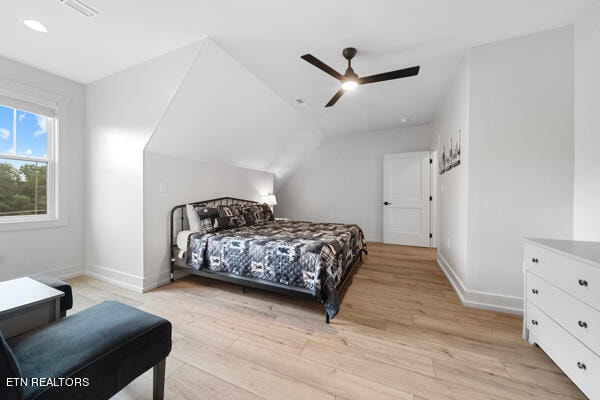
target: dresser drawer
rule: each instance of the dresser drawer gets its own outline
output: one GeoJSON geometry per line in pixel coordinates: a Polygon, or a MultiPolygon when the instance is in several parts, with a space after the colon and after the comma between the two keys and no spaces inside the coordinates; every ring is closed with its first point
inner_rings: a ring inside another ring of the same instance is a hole
{"type": "Polygon", "coordinates": [[[597,354],[600,355],[600,312],[576,299],[570,295],[558,289],[530,272],[527,272],[527,300],[531,302],[584,344],[597,354]]]}
{"type": "Polygon", "coordinates": [[[590,399],[600,399],[600,386],[598,382],[600,378],[600,358],[594,354],[530,302],[527,302],[527,326],[530,331],[530,342],[538,344],[548,355],[565,373],[590,399]]]}
{"type": "Polygon", "coordinates": [[[598,310],[600,310],[600,269],[569,257],[528,243],[524,245],[524,253],[526,269],[579,299],[598,310]]]}

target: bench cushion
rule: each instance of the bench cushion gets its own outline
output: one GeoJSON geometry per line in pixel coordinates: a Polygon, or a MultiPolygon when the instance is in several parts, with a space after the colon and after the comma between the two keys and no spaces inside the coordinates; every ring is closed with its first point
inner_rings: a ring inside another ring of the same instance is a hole
{"type": "Polygon", "coordinates": [[[19,367],[11,350],[7,344],[1,332],[0,333],[0,399],[5,400],[19,400],[23,399],[23,390],[13,379],[9,382],[7,378],[20,378],[21,374],[19,367]]]}
{"type": "Polygon", "coordinates": [[[169,321],[118,302],[107,301],[74,314],[54,324],[30,334],[19,336],[10,340],[9,344],[25,378],[87,378],[89,384],[75,387],[31,386],[24,387],[24,399],[106,399],[115,394],[137,377],[166,357],[171,349],[171,325],[169,321]]]}

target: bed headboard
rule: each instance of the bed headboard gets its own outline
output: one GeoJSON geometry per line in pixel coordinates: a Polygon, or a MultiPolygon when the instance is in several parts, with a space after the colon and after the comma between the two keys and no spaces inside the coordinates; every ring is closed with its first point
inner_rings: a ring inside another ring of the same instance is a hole
{"type": "MultiPolygon", "coordinates": [[[[176,242],[178,233],[189,228],[189,224],[186,211],[186,204],[178,205],[172,208],[170,222],[171,249],[176,242]]],[[[191,203],[187,203],[196,206],[212,207],[220,205],[228,205],[239,204],[246,205],[259,204],[258,202],[250,200],[227,197],[205,200],[191,203]]]]}

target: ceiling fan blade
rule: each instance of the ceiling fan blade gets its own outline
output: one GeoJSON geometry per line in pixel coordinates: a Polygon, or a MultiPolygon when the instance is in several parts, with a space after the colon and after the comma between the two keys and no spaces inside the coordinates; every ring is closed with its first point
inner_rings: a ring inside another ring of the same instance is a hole
{"type": "Polygon", "coordinates": [[[414,76],[418,74],[421,66],[416,66],[409,68],[368,76],[359,78],[358,83],[361,84],[366,84],[384,81],[407,77],[414,76]]]}
{"type": "Polygon", "coordinates": [[[330,75],[334,77],[336,79],[341,80],[343,76],[338,72],[315,57],[310,54],[306,54],[302,56],[301,57],[301,58],[330,75]]]}
{"type": "Polygon", "coordinates": [[[340,89],[330,100],[325,106],[326,107],[330,107],[334,105],[344,93],[345,91],[344,89],[340,89]]]}

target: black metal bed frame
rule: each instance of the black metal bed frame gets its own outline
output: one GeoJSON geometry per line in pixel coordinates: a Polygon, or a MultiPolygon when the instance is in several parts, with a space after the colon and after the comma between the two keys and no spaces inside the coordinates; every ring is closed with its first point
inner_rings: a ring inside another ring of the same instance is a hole
{"type": "MultiPolygon", "coordinates": [[[[246,288],[249,287],[301,298],[317,300],[317,297],[311,293],[309,289],[290,286],[262,279],[237,275],[231,273],[206,270],[197,270],[191,266],[185,265],[177,264],[178,259],[177,254],[179,250],[176,244],[177,233],[178,233],[186,229],[186,204],[174,206],[170,214],[170,246],[169,250],[170,254],[170,278],[172,283],[174,280],[174,271],[176,270],[199,276],[241,285],[244,293],[246,292],[246,288]],[[180,224],[177,232],[175,225],[176,223],[180,224]],[[175,215],[181,212],[181,215],[175,215]]],[[[260,204],[254,201],[229,197],[223,197],[192,203],[188,203],[194,206],[207,206],[242,204],[260,204]]],[[[336,293],[338,295],[342,293],[351,279],[358,265],[362,260],[362,253],[367,250],[361,250],[357,256],[353,259],[351,267],[346,272],[336,293]]],[[[330,322],[329,314],[325,311],[326,323],[330,322]]]]}

